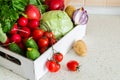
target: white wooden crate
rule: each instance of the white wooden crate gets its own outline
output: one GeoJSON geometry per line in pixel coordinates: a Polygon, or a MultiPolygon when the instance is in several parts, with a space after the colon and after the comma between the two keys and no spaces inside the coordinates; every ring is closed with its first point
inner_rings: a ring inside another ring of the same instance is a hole
{"type": "MultiPolygon", "coordinates": [[[[24,57],[20,55],[10,51],[0,46],[0,54],[4,54],[3,53],[11,56],[19,60],[18,62],[22,64],[19,64],[19,65],[1,56],[0,57],[0,65],[1,65],[10,70],[16,73],[17,74],[18,74],[27,79],[34,80],[38,80],[48,71],[46,67],[45,68],[45,63],[47,59],[49,59],[52,55],[52,48],[50,48],[45,52],[38,58],[34,61],[31,60],[24,57]]],[[[70,49],[71,49],[72,45],[75,40],[81,39],[85,36],[86,32],[86,25],[79,25],[77,26],[68,33],[55,44],[53,46],[54,49],[62,53],[63,53],[64,56],[70,49]]]]}

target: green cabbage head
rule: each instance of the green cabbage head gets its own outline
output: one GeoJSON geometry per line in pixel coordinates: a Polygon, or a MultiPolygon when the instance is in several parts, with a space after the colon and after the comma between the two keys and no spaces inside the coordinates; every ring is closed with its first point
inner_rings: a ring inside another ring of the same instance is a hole
{"type": "Polygon", "coordinates": [[[46,31],[46,30],[50,31],[48,30],[52,31],[55,36],[57,40],[61,38],[62,37],[67,33],[73,28],[73,24],[70,18],[67,14],[66,12],[59,10],[55,10],[53,11],[49,11],[43,14],[42,16],[41,23],[40,27],[46,31]]]}

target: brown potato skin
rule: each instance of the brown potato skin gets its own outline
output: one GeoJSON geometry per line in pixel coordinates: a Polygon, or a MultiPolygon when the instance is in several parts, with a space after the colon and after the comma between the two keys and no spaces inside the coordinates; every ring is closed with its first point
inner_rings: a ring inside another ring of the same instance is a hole
{"type": "Polygon", "coordinates": [[[84,41],[82,40],[77,40],[79,41],[75,41],[73,45],[73,49],[77,55],[82,56],[86,56],[87,52],[87,47],[84,41]]]}

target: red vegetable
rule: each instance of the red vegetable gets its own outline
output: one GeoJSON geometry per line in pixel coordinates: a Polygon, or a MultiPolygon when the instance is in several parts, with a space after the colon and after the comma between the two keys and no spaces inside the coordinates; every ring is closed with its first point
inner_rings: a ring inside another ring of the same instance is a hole
{"type": "Polygon", "coordinates": [[[39,49],[40,54],[44,53],[47,49],[47,47],[44,47],[39,49]]]}
{"type": "Polygon", "coordinates": [[[16,34],[18,29],[18,28],[17,24],[14,24],[12,30],[11,28],[10,34],[16,34]]]}
{"type": "Polygon", "coordinates": [[[49,41],[47,37],[42,37],[38,40],[38,44],[39,48],[48,47],[49,41]]]}
{"type": "Polygon", "coordinates": [[[44,36],[46,36],[48,38],[52,38],[53,37],[53,33],[48,31],[46,31],[44,32],[44,36]]]}
{"type": "Polygon", "coordinates": [[[51,10],[63,10],[64,8],[64,0],[45,0],[45,4],[48,5],[48,9],[51,10]]]}
{"type": "Polygon", "coordinates": [[[60,64],[57,63],[53,60],[49,60],[46,62],[46,66],[49,72],[57,72],[60,68],[60,64]]]}
{"type": "Polygon", "coordinates": [[[37,19],[39,21],[41,17],[41,15],[39,9],[35,6],[31,4],[30,4],[26,7],[25,12],[28,17],[28,19],[37,19]]]}
{"type": "Polygon", "coordinates": [[[49,39],[49,45],[51,46],[57,42],[55,37],[53,35],[53,37],[49,39]]]}
{"type": "Polygon", "coordinates": [[[37,41],[37,40],[43,36],[44,31],[41,29],[35,29],[34,31],[33,29],[32,35],[33,39],[37,41]]]}
{"type": "Polygon", "coordinates": [[[58,52],[59,53],[54,53],[53,55],[53,59],[57,62],[61,62],[63,59],[63,54],[58,52]]]}
{"type": "Polygon", "coordinates": [[[28,27],[24,27],[20,29],[19,32],[20,36],[24,38],[28,38],[30,36],[31,32],[29,28],[28,27]]]}
{"type": "Polygon", "coordinates": [[[21,16],[18,20],[17,22],[19,26],[23,27],[27,26],[28,22],[28,18],[27,18],[23,16],[21,16]]]}
{"type": "Polygon", "coordinates": [[[46,36],[49,40],[49,45],[52,46],[55,42],[56,44],[56,40],[55,37],[52,32],[46,31],[45,31],[43,36],[46,36]]]}
{"type": "Polygon", "coordinates": [[[14,34],[10,37],[10,41],[13,42],[17,43],[21,42],[21,36],[18,34],[14,34]]]}
{"type": "Polygon", "coordinates": [[[39,21],[37,19],[33,19],[29,21],[27,26],[32,30],[37,29],[39,26],[39,21]]]}
{"type": "Polygon", "coordinates": [[[76,71],[79,70],[79,66],[80,67],[78,62],[74,60],[70,60],[72,61],[67,62],[67,66],[68,70],[72,71],[76,71]]]}
{"type": "Polygon", "coordinates": [[[54,72],[58,72],[60,70],[61,66],[59,63],[56,63],[56,68],[54,72]]]}

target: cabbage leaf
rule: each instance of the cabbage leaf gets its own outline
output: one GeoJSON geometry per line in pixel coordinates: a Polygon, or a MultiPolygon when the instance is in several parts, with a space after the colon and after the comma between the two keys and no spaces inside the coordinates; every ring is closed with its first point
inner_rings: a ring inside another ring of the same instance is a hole
{"type": "Polygon", "coordinates": [[[49,11],[43,14],[42,17],[41,21],[41,25],[40,25],[42,29],[46,30],[44,31],[48,30],[47,31],[49,30],[53,32],[57,40],[61,38],[62,37],[67,33],[73,28],[73,24],[70,18],[66,13],[66,12],[59,10],[55,10],[53,11],[49,11]]]}

